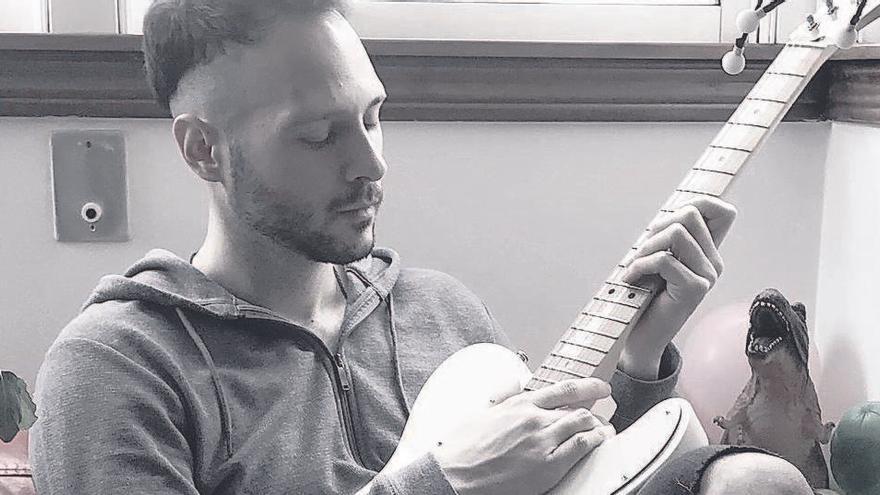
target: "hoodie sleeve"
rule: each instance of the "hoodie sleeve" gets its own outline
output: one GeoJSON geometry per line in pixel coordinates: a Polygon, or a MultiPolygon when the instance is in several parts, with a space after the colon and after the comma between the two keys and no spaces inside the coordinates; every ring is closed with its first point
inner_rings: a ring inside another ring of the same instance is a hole
{"type": "Polygon", "coordinates": [[[49,351],[38,375],[36,386],[37,420],[30,433],[30,451],[35,489],[42,495],[78,493],[175,494],[199,494],[193,479],[191,451],[183,430],[184,409],[173,389],[159,376],[106,344],[75,336],[57,341],[49,351]]]}
{"type": "Polygon", "coordinates": [[[666,348],[662,356],[657,380],[643,380],[632,377],[618,368],[612,376],[610,383],[612,387],[612,396],[617,405],[617,409],[610,421],[618,432],[625,429],[656,404],[675,395],[675,389],[681,368],[682,359],[676,347],[670,343],[666,348]]]}
{"type": "Polygon", "coordinates": [[[441,467],[432,453],[428,453],[423,455],[394,473],[377,475],[367,487],[367,492],[361,491],[356,495],[457,495],[441,467]]]}

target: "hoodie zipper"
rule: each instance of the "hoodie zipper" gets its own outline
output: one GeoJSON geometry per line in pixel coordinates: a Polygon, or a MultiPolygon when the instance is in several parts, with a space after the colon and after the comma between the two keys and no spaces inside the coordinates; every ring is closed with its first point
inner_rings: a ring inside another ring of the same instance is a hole
{"type": "Polygon", "coordinates": [[[321,352],[322,358],[329,362],[334,371],[332,378],[334,396],[343,428],[345,444],[352,456],[361,467],[365,466],[358,447],[354,429],[350,405],[348,396],[352,387],[351,375],[341,351],[334,355],[323,341],[312,332],[269,310],[258,306],[246,305],[238,305],[243,315],[266,320],[284,323],[305,334],[321,352]]]}

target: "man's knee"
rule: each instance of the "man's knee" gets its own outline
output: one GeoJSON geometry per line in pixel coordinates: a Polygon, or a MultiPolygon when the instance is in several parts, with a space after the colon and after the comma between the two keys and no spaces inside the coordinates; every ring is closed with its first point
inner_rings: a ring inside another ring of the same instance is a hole
{"type": "Polygon", "coordinates": [[[813,493],[806,480],[795,466],[781,458],[758,452],[746,452],[722,456],[710,464],[704,473],[701,485],[700,495],[733,495],[747,493],[751,495],[812,495],[813,493]]]}

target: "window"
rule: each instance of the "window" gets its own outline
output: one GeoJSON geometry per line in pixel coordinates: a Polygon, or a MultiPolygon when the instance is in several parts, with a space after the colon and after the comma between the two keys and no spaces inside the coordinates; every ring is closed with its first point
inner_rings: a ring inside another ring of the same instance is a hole
{"type": "MultiPolygon", "coordinates": [[[[355,0],[350,20],[363,38],[407,39],[504,40],[530,41],[698,43],[731,42],[736,36],[735,17],[739,11],[753,7],[753,0],[391,0],[355,0]]],[[[141,34],[143,17],[152,0],[0,0],[0,32],[87,32],[141,34]]],[[[789,32],[814,8],[815,0],[789,0],[785,6],[764,18],[756,38],[762,42],[785,41],[789,32]]]]}
{"type": "MultiPolygon", "coordinates": [[[[749,6],[750,0],[546,0],[542,2],[533,0],[442,0],[438,1],[356,0],[350,20],[360,35],[365,38],[521,40],[528,41],[662,42],[712,43],[731,40],[736,36],[734,19],[738,11],[749,6]]],[[[151,0],[119,0],[122,32],[140,35],[142,18],[151,0]]]]}
{"type": "Polygon", "coordinates": [[[119,4],[120,32],[130,34],[142,34],[142,24],[143,18],[152,0],[118,0],[119,4]]]}
{"type": "Polygon", "coordinates": [[[48,8],[45,0],[0,0],[0,32],[20,32],[39,33],[48,31],[48,8]]]}

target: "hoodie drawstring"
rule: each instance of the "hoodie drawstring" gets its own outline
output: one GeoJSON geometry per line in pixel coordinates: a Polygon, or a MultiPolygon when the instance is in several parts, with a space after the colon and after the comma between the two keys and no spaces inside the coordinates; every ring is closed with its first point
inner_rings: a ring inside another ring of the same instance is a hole
{"type": "Polygon", "coordinates": [[[208,350],[200,336],[196,332],[192,324],[189,319],[179,307],[174,307],[188,334],[198,349],[206,363],[211,373],[211,377],[214,389],[218,399],[222,433],[227,454],[227,458],[231,458],[233,451],[232,447],[231,432],[230,415],[228,407],[213,360],[208,350]]]}
{"type": "Polygon", "coordinates": [[[393,295],[389,292],[387,296],[386,304],[390,322],[390,332],[392,344],[392,360],[396,379],[400,396],[401,403],[409,418],[411,410],[406,398],[398,356],[397,341],[397,336],[394,319],[393,295]]]}

